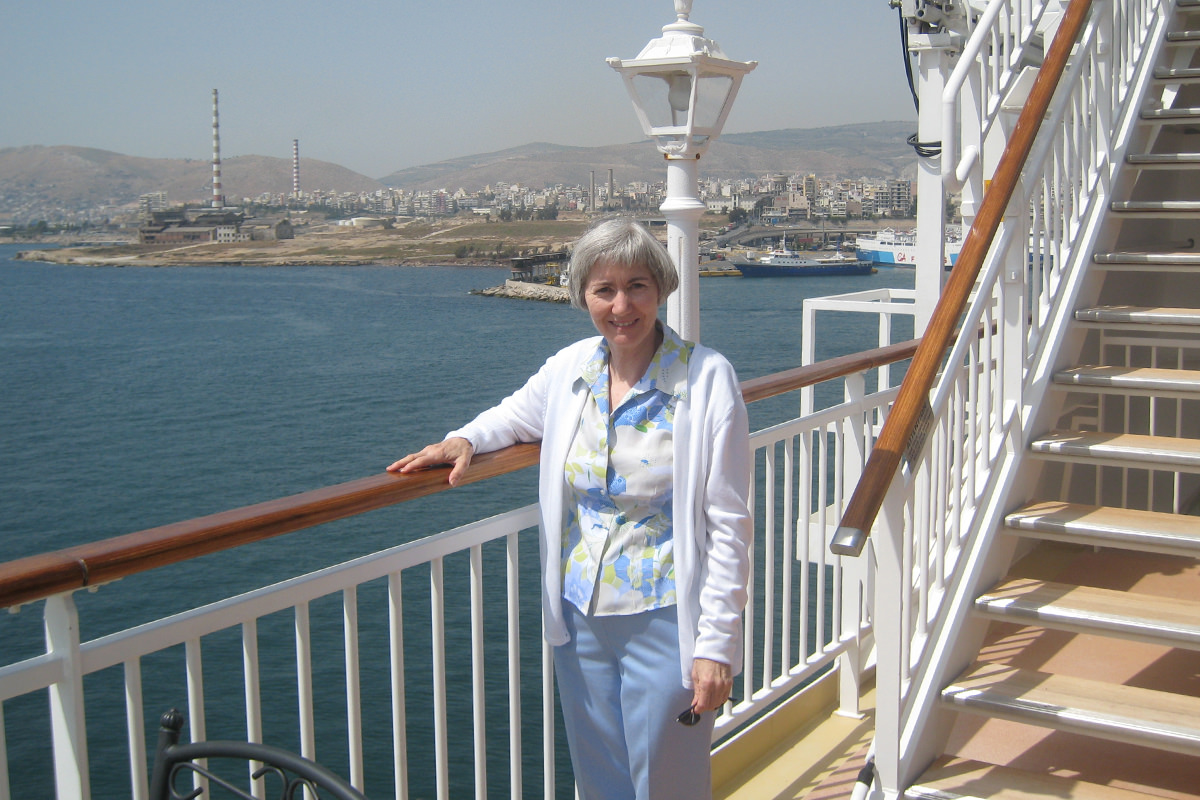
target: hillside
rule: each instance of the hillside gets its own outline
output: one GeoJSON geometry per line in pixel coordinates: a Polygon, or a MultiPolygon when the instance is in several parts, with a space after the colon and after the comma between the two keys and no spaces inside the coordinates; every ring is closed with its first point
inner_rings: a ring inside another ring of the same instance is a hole
{"type": "MultiPolygon", "coordinates": [[[[192,159],[151,159],[88,148],[68,146],[29,146],[0,149],[0,218],[27,219],[56,216],[53,211],[71,212],[133,203],[143,194],[165,190],[171,202],[208,202],[212,195],[212,162],[192,159]]],[[[288,193],[292,186],[292,161],[256,155],[222,159],[222,189],[231,202],[266,192],[288,193]]],[[[310,159],[301,159],[301,175],[307,186],[347,192],[372,191],[382,187],[380,183],[338,165],[310,159]]]]}
{"type": "MultiPolygon", "coordinates": [[[[753,178],[772,173],[812,173],[822,177],[916,178],[916,159],[906,139],[915,129],[915,123],[881,122],[807,129],[723,135],[702,158],[702,176],[724,179],[753,178]]],[[[606,181],[610,167],[619,186],[638,180],[662,180],[662,157],[650,142],[646,141],[586,149],[541,143],[401,170],[379,179],[388,186],[407,189],[474,189],[501,181],[538,187],[548,185],[587,185],[594,170],[598,182],[606,181]]]]}
{"type": "MultiPolygon", "coordinates": [[[[151,159],[74,146],[30,146],[0,149],[0,221],[31,222],[39,219],[56,220],[108,206],[122,207],[135,202],[141,194],[164,191],[171,202],[207,203],[211,198],[211,162],[193,159],[151,159]]],[[[475,190],[501,182],[539,187],[559,185],[587,186],[593,172],[598,183],[606,182],[610,168],[619,186],[638,181],[660,181],[664,176],[662,157],[648,141],[587,148],[538,143],[401,170],[376,180],[334,164],[310,159],[301,159],[301,187],[306,191],[363,192],[381,188],[475,190]]],[[[821,177],[915,178],[916,157],[905,141],[916,125],[902,122],[875,123],[725,135],[705,154],[700,171],[703,178],[735,179],[756,178],[768,174],[814,173],[821,177]]],[[[243,155],[222,160],[222,189],[232,204],[265,193],[289,193],[293,184],[291,159],[243,155]]]]}

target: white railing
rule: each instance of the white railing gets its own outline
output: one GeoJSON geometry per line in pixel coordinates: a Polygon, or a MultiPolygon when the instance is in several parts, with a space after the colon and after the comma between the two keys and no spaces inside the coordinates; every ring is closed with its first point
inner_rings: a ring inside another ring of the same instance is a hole
{"type": "MultiPolygon", "coordinates": [[[[102,617],[114,594],[137,592],[141,574],[89,593],[60,593],[44,600],[45,651],[14,663],[0,663],[0,800],[57,793],[58,798],[147,797],[147,770],[158,716],[172,705],[186,707],[190,739],[247,739],[285,746],[341,772],[371,796],[570,796],[564,748],[556,732],[551,653],[541,640],[535,505],[526,507],[142,625],[89,640],[80,626],[77,602],[91,619],[102,617]]],[[[733,701],[717,719],[716,739],[728,737],[838,663],[852,673],[844,687],[856,687],[864,657],[858,646],[869,629],[867,579],[859,561],[830,556],[824,544],[837,523],[845,492],[853,486],[895,391],[867,396],[865,372],[845,377],[846,402],[755,433],[755,564],[746,623],[746,666],[733,701]]],[[[847,689],[841,706],[857,712],[857,691],[847,689]]],[[[6,622],[35,613],[29,605],[6,622]]],[[[37,643],[23,640],[19,650],[29,652],[37,643]]]]}
{"type": "Polygon", "coordinates": [[[940,100],[942,105],[941,172],[944,186],[951,194],[967,187],[968,200],[981,197],[987,169],[993,168],[1006,137],[1000,123],[1005,103],[1021,78],[1022,69],[1034,59],[1029,50],[1036,46],[1040,51],[1041,39],[1061,8],[1061,0],[992,0],[978,17],[970,19],[970,35],[963,47],[956,66],[947,80],[940,100]],[[985,150],[994,150],[990,164],[986,163],[985,150]]]}
{"type": "MultiPolygon", "coordinates": [[[[962,665],[955,635],[970,611],[965,588],[987,568],[982,557],[1007,510],[1003,498],[1016,481],[1016,457],[1030,433],[1031,415],[1047,384],[1109,202],[1111,182],[1131,136],[1156,49],[1163,36],[1170,3],[1163,0],[1096,0],[1074,49],[981,270],[973,299],[961,320],[959,336],[930,395],[928,413],[882,506],[872,545],[878,576],[875,634],[879,649],[876,754],[885,793],[904,788],[934,755],[938,736],[925,736],[934,714],[938,691],[962,665]]],[[[1003,63],[959,67],[962,73],[988,77],[1013,68],[1008,57],[1022,48],[988,44],[1037,27],[1009,25],[998,34],[979,27],[975,32],[984,45],[967,48],[981,61],[994,52],[1003,63]]],[[[990,78],[955,84],[980,94],[959,104],[984,110],[998,101],[990,78]]],[[[995,20],[1005,19],[1010,3],[994,0],[995,20]]]]}

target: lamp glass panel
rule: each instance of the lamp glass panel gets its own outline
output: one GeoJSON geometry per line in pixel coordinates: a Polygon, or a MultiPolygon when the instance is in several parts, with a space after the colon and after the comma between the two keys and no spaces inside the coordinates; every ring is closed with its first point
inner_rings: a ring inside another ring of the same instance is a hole
{"type": "Polygon", "coordinates": [[[632,81],[636,95],[636,101],[645,114],[653,128],[686,126],[688,119],[688,107],[691,97],[691,76],[685,71],[641,73],[634,76],[632,81]]]}
{"type": "Polygon", "coordinates": [[[733,87],[733,77],[726,75],[702,75],[699,79],[694,117],[695,127],[702,129],[708,129],[714,127],[718,120],[733,87]]]}

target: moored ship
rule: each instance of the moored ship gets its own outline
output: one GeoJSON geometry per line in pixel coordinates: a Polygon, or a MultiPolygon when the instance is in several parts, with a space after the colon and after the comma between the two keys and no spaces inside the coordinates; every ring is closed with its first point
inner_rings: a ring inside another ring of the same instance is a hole
{"type": "MultiPolygon", "coordinates": [[[[875,265],[888,266],[914,266],[917,260],[916,231],[899,232],[891,228],[886,228],[879,231],[873,236],[859,236],[856,243],[856,254],[858,259],[875,265]]],[[[961,236],[953,233],[948,233],[945,243],[944,254],[944,266],[950,267],[955,264],[962,245],[961,236]]]]}
{"type": "Polygon", "coordinates": [[[873,266],[868,262],[858,259],[840,255],[827,259],[816,259],[805,257],[794,251],[783,249],[772,251],[760,259],[741,257],[732,259],[732,263],[741,273],[743,277],[796,277],[866,275],[873,272],[873,266]]]}

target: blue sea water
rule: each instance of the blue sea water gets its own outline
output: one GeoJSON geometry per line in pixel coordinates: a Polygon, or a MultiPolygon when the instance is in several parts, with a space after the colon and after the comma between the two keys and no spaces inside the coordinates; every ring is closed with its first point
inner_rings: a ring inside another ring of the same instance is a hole
{"type": "MultiPolygon", "coordinates": [[[[249,267],[105,268],[55,265],[14,260],[24,245],[0,245],[0,562],[293,494],[374,474],[397,457],[435,439],[512,390],[563,344],[593,333],[587,315],[565,305],[487,298],[468,293],[503,282],[506,269],[458,267],[249,267]]],[[[88,638],[534,501],[534,474],[526,472],[279,539],[139,577],[136,589],[108,588],[102,613],[80,601],[81,626],[88,638]]],[[[701,279],[702,341],[727,355],[743,380],[801,364],[801,299],[881,286],[912,288],[912,271],[882,270],[873,276],[759,280],[718,278],[701,279]]],[[[877,321],[853,315],[827,315],[817,341],[818,359],[873,346],[877,321]]],[[[4,664],[35,651],[41,640],[39,615],[27,611],[0,619],[0,649],[4,664]]],[[[796,413],[796,397],[751,406],[753,428],[796,413]]]]}

